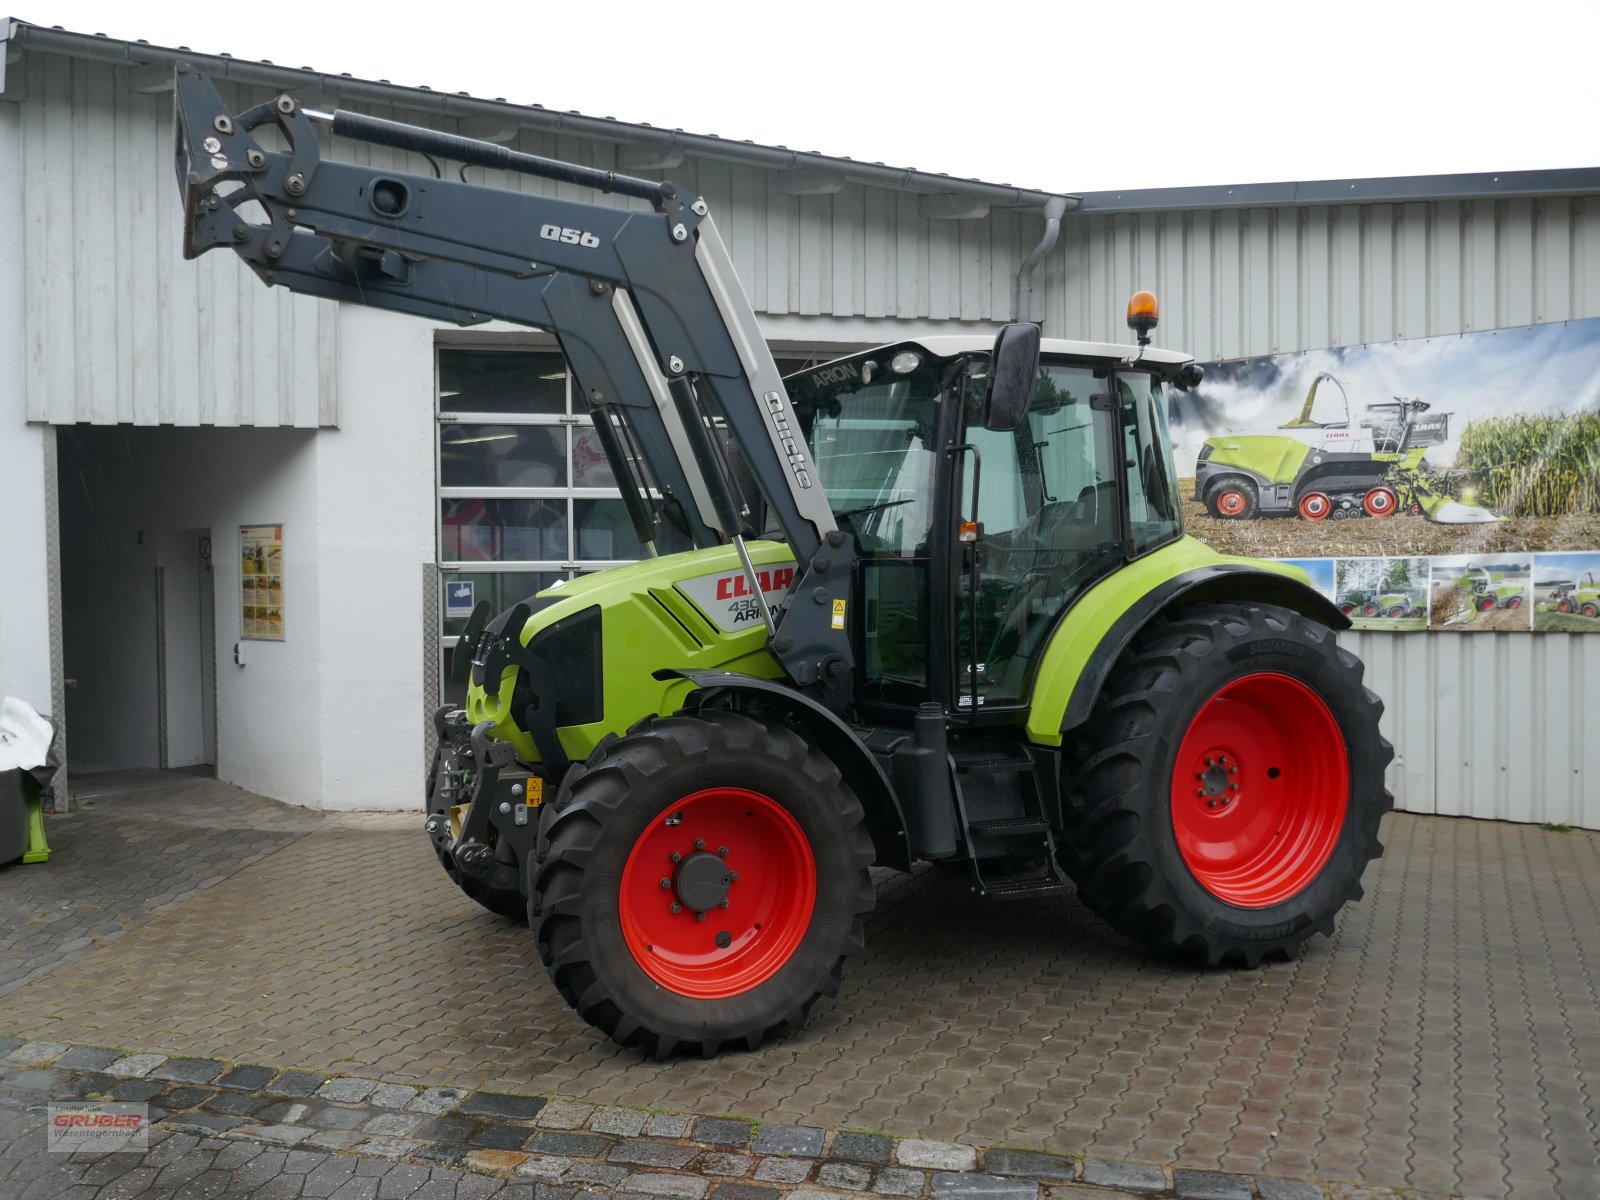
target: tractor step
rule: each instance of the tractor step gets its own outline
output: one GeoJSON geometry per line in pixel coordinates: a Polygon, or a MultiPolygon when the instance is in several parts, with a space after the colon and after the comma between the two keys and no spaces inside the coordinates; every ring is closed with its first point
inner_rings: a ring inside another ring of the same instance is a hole
{"type": "Polygon", "coordinates": [[[1018,877],[1008,877],[995,880],[985,880],[982,885],[983,893],[990,898],[998,900],[1010,900],[1063,895],[1073,890],[1066,881],[1052,874],[1038,876],[1018,877]]]}
{"type": "Polygon", "coordinates": [[[1048,822],[1041,817],[1017,817],[1003,819],[975,821],[970,824],[969,828],[973,835],[994,837],[1046,832],[1049,828],[1048,822]]]}
{"type": "Polygon", "coordinates": [[[953,751],[951,756],[959,773],[1003,773],[1010,772],[1031,773],[1036,770],[1036,764],[1031,757],[1002,756],[989,752],[965,758],[959,751],[953,751]]]}

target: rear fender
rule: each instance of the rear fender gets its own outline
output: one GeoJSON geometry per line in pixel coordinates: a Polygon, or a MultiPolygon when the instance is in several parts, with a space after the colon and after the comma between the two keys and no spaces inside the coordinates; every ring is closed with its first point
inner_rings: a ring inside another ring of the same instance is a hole
{"type": "Polygon", "coordinates": [[[814,744],[838,767],[844,779],[863,805],[878,864],[903,871],[910,870],[911,857],[903,812],[889,780],[872,752],[838,716],[814,700],[781,683],[748,675],[727,672],[671,669],[654,672],[658,680],[676,677],[687,680],[700,689],[689,696],[682,711],[690,711],[726,697],[735,709],[781,713],[801,726],[814,744]]]}
{"type": "Polygon", "coordinates": [[[1186,537],[1133,561],[1098,584],[1073,606],[1052,633],[1044,650],[1027,719],[1027,738],[1037,745],[1060,746],[1064,732],[1085,722],[1113,665],[1140,631],[1178,604],[1258,602],[1282,606],[1336,630],[1350,629],[1351,621],[1329,600],[1310,587],[1303,572],[1286,564],[1220,556],[1192,538],[1186,537]]]}

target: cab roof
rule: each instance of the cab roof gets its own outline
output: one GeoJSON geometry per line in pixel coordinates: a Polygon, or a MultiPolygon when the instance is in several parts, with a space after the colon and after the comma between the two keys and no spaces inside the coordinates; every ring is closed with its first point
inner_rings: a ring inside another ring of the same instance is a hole
{"type": "MultiPolygon", "coordinates": [[[[1070,356],[1119,361],[1127,360],[1136,354],[1140,348],[1131,345],[1050,338],[1043,338],[1041,344],[1041,354],[1048,356],[1070,356]]],[[[993,339],[972,335],[939,335],[908,338],[905,343],[919,346],[935,357],[944,358],[970,353],[987,353],[993,348],[993,339]]],[[[1151,346],[1144,348],[1142,357],[1144,361],[1165,366],[1178,366],[1193,360],[1191,354],[1151,346]]]]}

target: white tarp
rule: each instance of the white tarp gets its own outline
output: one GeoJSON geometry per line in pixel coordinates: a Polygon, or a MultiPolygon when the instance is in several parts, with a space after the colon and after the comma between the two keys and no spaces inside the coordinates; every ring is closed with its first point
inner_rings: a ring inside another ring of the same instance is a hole
{"type": "Polygon", "coordinates": [[[9,696],[0,701],[0,772],[16,769],[29,769],[45,765],[53,734],[52,726],[26,701],[9,696]]]}

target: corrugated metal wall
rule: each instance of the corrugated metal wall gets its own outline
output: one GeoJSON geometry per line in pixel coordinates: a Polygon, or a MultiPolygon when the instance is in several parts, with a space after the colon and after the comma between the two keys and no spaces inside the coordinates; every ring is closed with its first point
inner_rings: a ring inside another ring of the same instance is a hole
{"type": "Polygon", "coordinates": [[[1463,201],[1072,216],[1064,223],[1061,254],[1039,281],[1047,330],[1061,336],[1125,342],[1124,311],[1127,298],[1136,288],[1152,288],[1162,300],[1161,344],[1190,351],[1203,361],[1529,325],[1600,315],[1600,198],[1551,197],[1537,200],[1463,201]]]}
{"type": "Polygon", "coordinates": [[[194,264],[182,260],[180,208],[172,169],[171,95],[134,93],[127,68],[46,55],[28,55],[22,75],[22,162],[12,165],[27,179],[21,240],[27,296],[27,417],[36,421],[237,426],[334,425],[335,306],[265,288],[230,255],[212,255],[194,264]]]}

